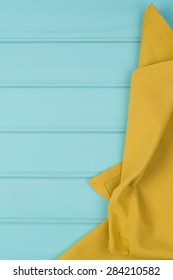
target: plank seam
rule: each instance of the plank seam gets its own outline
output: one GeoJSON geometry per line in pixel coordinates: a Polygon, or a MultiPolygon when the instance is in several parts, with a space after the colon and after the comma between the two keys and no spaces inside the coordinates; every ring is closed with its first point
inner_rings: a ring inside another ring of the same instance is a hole
{"type": "Polygon", "coordinates": [[[130,82],[121,81],[109,82],[102,83],[100,82],[75,82],[68,81],[64,82],[58,81],[49,81],[45,82],[41,81],[34,81],[30,80],[24,81],[1,81],[0,79],[0,88],[16,88],[20,87],[25,88],[69,88],[129,88],[130,86],[130,82]]]}
{"type": "Polygon", "coordinates": [[[79,126],[40,126],[25,126],[15,125],[17,126],[0,125],[0,133],[125,133],[126,131],[126,126],[79,126]]]}
{"type": "Polygon", "coordinates": [[[103,36],[99,37],[98,36],[92,37],[93,36],[88,37],[73,35],[69,35],[67,34],[63,36],[53,35],[49,35],[45,34],[45,35],[38,34],[36,35],[28,36],[24,35],[16,36],[12,35],[4,36],[0,36],[0,43],[140,43],[141,41],[141,37],[135,36],[116,37],[116,36],[107,37],[103,36]]]}
{"type": "Polygon", "coordinates": [[[103,218],[32,218],[14,217],[1,217],[0,220],[0,224],[5,223],[22,223],[26,224],[30,223],[39,224],[44,224],[48,223],[53,224],[60,224],[67,225],[71,224],[75,225],[86,224],[99,224],[105,220],[106,218],[107,217],[103,218]]]}
{"type": "Polygon", "coordinates": [[[5,172],[0,172],[0,179],[55,179],[66,178],[64,179],[73,178],[89,178],[93,177],[97,174],[101,172],[102,171],[88,172],[46,172],[48,171],[43,172],[39,172],[35,171],[35,172],[30,171],[26,172],[16,171],[12,172],[4,171],[5,172]]]}

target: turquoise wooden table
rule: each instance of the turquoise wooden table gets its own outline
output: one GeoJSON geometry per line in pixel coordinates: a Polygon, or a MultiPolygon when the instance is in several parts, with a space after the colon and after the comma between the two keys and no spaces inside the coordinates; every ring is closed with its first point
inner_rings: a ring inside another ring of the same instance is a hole
{"type": "MultiPolygon", "coordinates": [[[[107,214],[108,201],[100,196],[93,190],[87,180],[122,160],[126,128],[131,72],[137,67],[143,12],[151,2],[147,0],[123,0],[119,1],[115,0],[43,0],[0,0],[0,7],[0,186],[0,259],[54,259],[61,254],[106,218],[107,214]]],[[[173,5],[171,0],[155,0],[153,2],[166,18],[169,24],[173,26],[173,5]]]]}

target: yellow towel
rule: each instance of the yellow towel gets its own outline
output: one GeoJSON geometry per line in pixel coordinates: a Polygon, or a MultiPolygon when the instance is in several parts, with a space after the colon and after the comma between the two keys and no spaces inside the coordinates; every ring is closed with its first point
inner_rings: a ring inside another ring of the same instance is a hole
{"type": "Polygon", "coordinates": [[[88,181],[97,192],[110,200],[108,211],[108,218],[104,222],[89,233],[57,259],[68,259],[77,260],[92,259],[98,260],[101,259],[110,260],[127,259],[173,259],[173,113],[173,31],[155,6],[152,3],[145,11],[143,20],[142,37],[138,69],[132,72],[127,128],[125,145],[123,158],[123,162],[111,167],[88,181]]]}

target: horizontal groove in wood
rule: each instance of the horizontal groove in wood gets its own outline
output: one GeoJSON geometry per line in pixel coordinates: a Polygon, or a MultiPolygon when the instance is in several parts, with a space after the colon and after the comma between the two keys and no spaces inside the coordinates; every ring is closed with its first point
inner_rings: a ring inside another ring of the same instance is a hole
{"type": "Polygon", "coordinates": [[[0,36],[0,43],[21,43],[49,43],[96,43],[140,43],[141,39],[140,37],[85,37],[74,35],[68,35],[62,36],[54,35],[41,35],[37,34],[39,35],[25,36],[14,36],[10,35],[6,36],[0,36]]]}
{"type": "Polygon", "coordinates": [[[0,133],[125,133],[126,131],[126,126],[94,126],[96,127],[92,126],[4,126],[0,125],[0,133]]]}
{"type": "Polygon", "coordinates": [[[22,223],[26,224],[30,223],[39,224],[44,224],[48,223],[61,224],[67,225],[71,224],[75,225],[88,224],[99,224],[105,220],[106,218],[107,217],[103,218],[27,218],[17,217],[19,218],[13,217],[0,217],[0,224],[3,223],[22,223]]]}
{"type": "Polygon", "coordinates": [[[0,179],[51,179],[66,178],[64,179],[73,178],[90,178],[94,176],[99,173],[101,172],[97,171],[99,172],[45,172],[22,172],[18,171],[20,172],[0,172],[0,179]]]}
{"type": "Polygon", "coordinates": [[[10,81],[1,81],[0,79],[0,88],[17,88],[15,87],[30,88],[54,88],[129,88],[130,86],[130,82],[115,82],[109,83],[89,82],[87,83],[77,82],[71,83],[73,82],[68,82],[62,83],[58,81],[45,82],[25,81],[14,81],[16,82],[10,81]]]}

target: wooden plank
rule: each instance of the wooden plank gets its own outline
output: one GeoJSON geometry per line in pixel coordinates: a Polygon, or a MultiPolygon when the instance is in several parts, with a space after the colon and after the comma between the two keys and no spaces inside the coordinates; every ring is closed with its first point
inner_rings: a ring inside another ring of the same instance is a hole
{"type": "Polygon", "coordinates": [[[13,86],[11,87],[20,86],[30,87],[37,86],[66,86],[70,87],[91,86],[113,86],[116,84],[129,84],[131,79],[131,72],[137,68],[137,64],[139,48],[139,44],[127,44],[121,43],[115,44],[101,43],[103,44],[95,43],[63,43],[59,44],[21,43],[4,43],[0,45],[0,59],[1,63],[0,74],[0,86],[13,86]],[[119,66],[124,64],[124,67],[119,66]]]}
{"type": "MultiPolygon", "coordinates": [[[[140,1],[136,0],[130,1],[123,0],[119,1],[109,0],[91,0],[85,1],[75,0],[71,1],[65,0],[52,0],[50,5],[50,1],[32,0],[28,1],[26,0],[7,0],[1,2],[0,17],[1,21],[0,28],[0,41],[9,40],[19,41],[36,40],[44,41],[49,40],[63,40],[67,38],[72,39],[80,40],[80,38],[97,40],[102,39],[117,39],[119,38],[125,40],[139,40],[141,33],[142,18],[144,11],[151,2],[150,0],[140,1]]],[[[168,0],[164,1],[160,0],[152,0],[153,4],[163,11],[164,16],[167,17],[168,21],[173,25],[172,15],[173,11],[172,0],[168,0]]]]}
{"type": "Polygon", "coordinates": [[[60,178],[58,179],[13,179],[9,180],[5,179],[0,179],[0,223],[14,223],[13,226],[17,223],[55,223],[60,224],[95,223],[107,217],[107,211],[108,201],[97,193],[94,190],[89,183],[87,178],[78,178],[68,179],[60,178]]]}
{"type": "Polygon", "coordinates": [[[16,224],[14,227],[14,224],[0,224],[0,260],[8,260],[12,259],[15,260],[19,259],[26,260],[24,259],[41,260],[43,259],[48,260],[55,259],[90,231],[95,228],[98,224],[61,225],[55,224],[16,224]]]}
{"type": "Polygon", "coordinates": [[[0,132],[15,131],[13,132],[40,131],[44,132],[51,131],[72,131],[79,132],[83,131],[94,132],[112,132],[125,131],[126,127],[128,102],[129,100],[129,88],[49,88],[0,88],[0,117],[1,121],[0,126],[0,132]]]}
{"type": "Polygon", "coordinates": [[[121,160],[124,147],[125,133],[106,134],[104,133],[94,134],[82,133],[78,134],[74,133],[52,134],[53,133],[18,134],[8,133],[4,134],[0,133],[0,155],[1,159],[0,164],[0,178],[23,177],[69,177],[73,176],[73,172],[76,173],[76,177],[87,177],[112,165],[121,160]]]}

